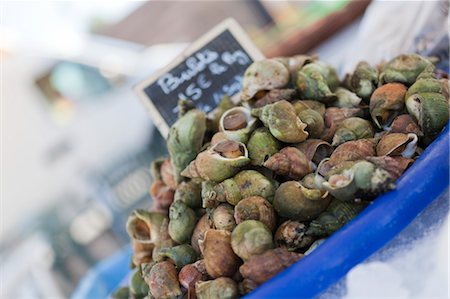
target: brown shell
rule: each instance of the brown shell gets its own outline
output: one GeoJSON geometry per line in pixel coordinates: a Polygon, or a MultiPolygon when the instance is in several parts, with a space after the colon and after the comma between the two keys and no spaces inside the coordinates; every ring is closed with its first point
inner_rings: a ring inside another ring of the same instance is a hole
{"type": "Polygon", "coordinates": [[[178,276],[177,271],[175,267],[171,262],[167,261],[163,261],[154,265],[151,269],[148,275],[144,274],[144,279],[148,285],[151,293],[153,297],[158,298],[170,298],[178,296],[182,294],[178,280],[178,276]]]}
{"type": "Polygon", "coordinates": [[[152,206],[151,210],[153,211],[167,213],[169,208],[173,201],[174,197],[174,190],[169,187],[161,180],[154,180],[150,188],[150,194],[152,198],[152,206]]]}
{"type": "Polygon", "coordinates": [[[262,284],[263,283],[294,263],[302,258],[303,254],[291,252],[284,248],[275,248],[277,249],[270,250],[260,255],[256,255],[249,258],[239,269],[242,275],[245,279],[249,279],[253,281],[258,284],[262,284]]]}
{"type": "Polygon", "coordinates": [[[362,114],[362,110],[359,108],[344,108],[330,107],[326,109],[324,116],[325,128],[322,134],[320,139],[324,140],[330,143],[338,126],[346,119],[352,117],[359,116],[362,114]]]}
{"type": "Polygon", "coordinates": [[[413,133],[417,135],[418,136],[423,136],[423,134],[420,129],[419,125],[415,122],[412,116],[408,114],[404,114],[396,117],[391,125],[391,129],[390,132],[395,133],[405,133],[403,134],[413,133]]]}
{"type": "Polygon", "coordinates": [[[292,103],[295,109],[297,115],[301,112],[305,110],[311,109],[317,112],[321,115],[324,116],[326,109],[324,104],[320,102],[313,100],[299,100],[292,103]]]}
{"type": "Polygon", "coordinates": [[[243,296],[251,292],[257,288],[258,286],[259,285],[255,282],[249,279],[243,279],[239,284],[238,286],[240,295],[243,296]]]}
{"type": "Polygon", "coordinates": [[[237,270],[240,264],[240,258],[233,252],[231,245],[231,234],[229,231],[221,230],[208,230],[205,234],[203,241],[200,241],[200,245],[204,258],[206,269],[209,275],[214,278],[223,277],[232,277],[237,270]]]}
{"type": "Polygon", "coordinates": [[[354,161],[364,159],[370,156],[375,156],[375,149],[376,143],[374,139],[359,139],[361,140],[349,141],[344,143],[338,146],[331,155],[328,161],[323,162],[319,167],[319,174],[325,175],[330,169],[339,164],[345,161],[354,161]]]}
{"type": "Polygon", "coordinates": [[[200,262],[204,265],[204,261],[200,260],[195,263],[184,266],[179,272],[178,277],[180,283],[188,292],[188,299],[195,299],[196,297],[195,285],[197,281],[201,281],[209,279],[207,273],[197,266],[200,262]]]}
{"type": "Polygon", "coordinates": [[[222,141],[226,141],[229,140],[229,139],[224,132],[218,132],[213,135],[213,136],[210,143],[211,146],[216,144],[222,141]]]}
{"type": "Polygon", "coordinates": [[[263,97],[262,97],[255,102],[253,106],[255,108],[259,108],[269,104],[275,103],[275,102],[283,100],[291,101],[297,97],[297,91],[294,89],[276,89],[268,91],[263,97]]]}
{"type": "Polygon", "coordinates": [[[148,263],[152,261],[152,253],[154,248],[154,244],[148,243],[144,243],[137,241],[139,240],[132,239],[131,246],[132,244],[133,254],[132,261],[135,266],[145,263],[148,263]]]}
{"type": "Polygon", "coordinates": [[[237,224],[238,224],[246,220],[257,220],[261,222],[266,225],[269,229],[273,231],[276,225],[276,215],[272,205],[268,201],[263,198],[259,196],[252,196],[241,200],[235,207],[234,216],[237,224]]]}
{"type": "Polygon", "coordinates": [[[411,141],[410,135],[401,133],[389,133],[391,134],[386,134],[382,136],[378,143],[376,147],[377,156],[400,156],[405,149],[407,144],[411,141]]]}
{"type": "Polygon", "coordinates": [[[274,241],[277,247],[284,247],[291,251],[302,249],[306,250],[314,241],[314,237],[306,235],[307,227],[306,225],[297,221],[289,220],[282,223],[278,228],[276,232],[274,237],[274,241]]]}
{"type": "Polygon", "coordinates": [[[294,147],[285,147],[277,153],[270,157],[264,164],[265,167],[270,169],[276,173],[282,175],[287,176],[295,180],[299,180],[309,173],[313,172],[313,169],[311,165],[311,162],[302,151],[294,147]]]}
{"type": "Polygon", "coordinates": [[[173,171],[173,167],[169,159],[166,159],[162,164],[160,169],[162,181],[170,188],[174,190],[177,188],[177,183],[175,179],[173,171]]]}
{"type": "Polygon", "coordinates": [[[394,180],[398,179],[403,173],[415,160],[407,158],[400,156],[393,157],[387,156],[383,156],[381,157],[370,157],[366,158],[366,160],[373,163],[377,166],[387,171],[391,175],[394,180]]]}
{"type": "Polygon", "coordinates": [[[327,142],[320,139],[308,139],[303,142],[296,145],[296,148],[303,152],[306,156],[308,160],[312,161],[317,164],[325,158],[330,156],[333,151],[332,146],[327,142]]]}
{"type": "Polygon", "coordinates": [[[212,219],[215,229],[222,230],[226,230],[232,232],[236,224],[234,217],[234,207],[227,203],[222,203],[214,209],[212,216],[212,219]]]}
{"type": "Polygon", "coordinates": [[[204,239],[204,236],[207,231],[212,229],[209,222],[207,213],[200,218],[195,227],[192,234],[191,239],[191,245],[197,253],[200,253],[199,241],[204,239]]]}
{"type": "Polygon", "coordinates": [[[370,99],[370,103],[369,108],[372,118],[379,128],[385,125],[389,125],[389,120],[393,120],[392,119],[393,112],[398,114],[404,107],[405,103],[405,95],[407,90],[406,86],[400,83],[388,83],[377,88],[373,93],[370,99]]]}

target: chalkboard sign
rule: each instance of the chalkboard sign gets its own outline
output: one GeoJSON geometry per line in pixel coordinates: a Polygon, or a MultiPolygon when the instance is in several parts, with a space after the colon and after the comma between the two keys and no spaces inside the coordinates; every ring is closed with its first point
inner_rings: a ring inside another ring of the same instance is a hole
{"type": "Polygon", "coordinates": [[[243,75],[246,69],[254,60],[258,60],[264,57],[251,41],[234,19],[227,19],[214,28],[199,39],[169,65],[136,86],[135,90],[148,108],[153,121],[163,136],[167,137],[169,128],[177,119],[178,109],[177,105],[179,99],[190,99],[194,101],[198,109],[208,112],[215,108],[224,95],[233,96],[241,91],[241,83],[243,75]]]}

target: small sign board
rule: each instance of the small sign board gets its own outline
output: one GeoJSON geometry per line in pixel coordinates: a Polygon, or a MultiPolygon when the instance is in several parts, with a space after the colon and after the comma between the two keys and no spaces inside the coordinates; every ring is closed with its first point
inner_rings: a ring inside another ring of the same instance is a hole
{"type": "Polygon", "coordinates": [[[197,108],[207,113],[215,108],[224,95],[232,96],[240,92],[243,75],[246,69],[253,61],[263,59],[263,55],[256,47],[234,19],[226,19],[195,42],[170,64],[135,86],[135,90],[148,109],[154,123],[158,128],[163,136],[167,137],[170,127],[177,119],[178,109],[177,105],[180,98],[193,100],[197,108]]]}

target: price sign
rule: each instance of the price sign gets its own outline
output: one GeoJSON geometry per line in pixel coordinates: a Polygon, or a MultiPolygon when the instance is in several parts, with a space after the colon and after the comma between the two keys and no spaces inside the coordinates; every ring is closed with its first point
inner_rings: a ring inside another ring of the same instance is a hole
{"type": "Polygon", "coordinates": [[[224,95],[233,96],[240,92],[243,75],[248,66],[254,61],[264,58],[262,54],[256,47],[234,19],[227,19],[207,33],[195,42],[169,65],[135,86],[135,90],[148,109],[154,123],[158,128],[163,136],[167,137],[170,126],[177,120],[178,109],[177,105],[179,99],[189,99],[194,101],[197,108],[207,113],[214,109],[224,95]]]}

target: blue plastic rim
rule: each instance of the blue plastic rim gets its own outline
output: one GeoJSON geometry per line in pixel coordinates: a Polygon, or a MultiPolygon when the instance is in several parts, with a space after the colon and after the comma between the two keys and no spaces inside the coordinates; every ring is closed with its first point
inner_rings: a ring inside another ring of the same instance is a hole
{"type": "Polygon", "coordinates": [[[331,236],[312,253],[268,281],[246,296],[247,299],[274,298],[313,298],[341,279],[352,268],[367,258],[396,236],[402,230],[423,210],[435,199],[449,188],[449,125],[443,131],[438,137],[419,157],[415,163],[396,182],[396,189],[379,197],[353,220],[331,236]]]}

